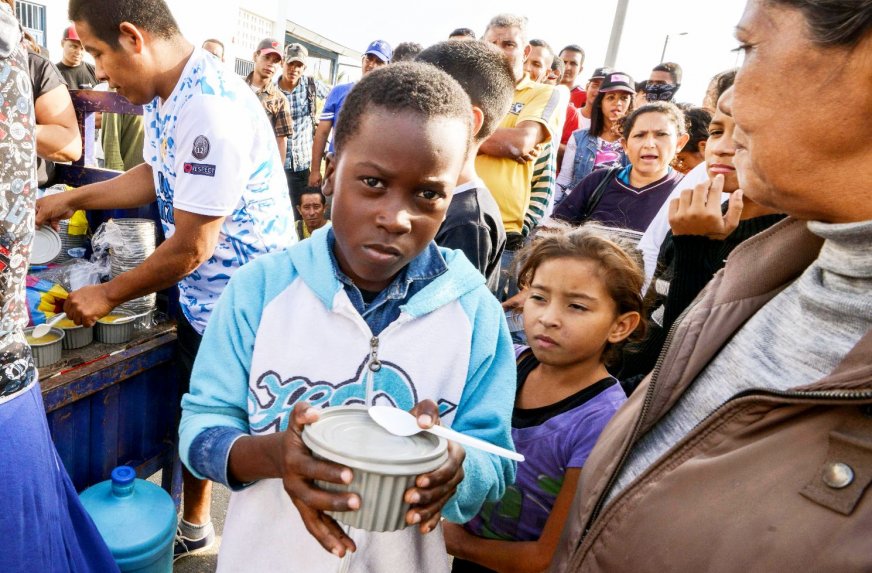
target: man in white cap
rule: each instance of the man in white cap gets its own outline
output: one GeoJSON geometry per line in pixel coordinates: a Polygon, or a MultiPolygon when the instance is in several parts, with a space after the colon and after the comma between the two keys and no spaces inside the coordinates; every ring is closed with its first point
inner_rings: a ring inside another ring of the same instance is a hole
{"type": "Polygon", "coordinates": [[[308,184],[312,159],[312,149],[314,133],[318,123],[316,115],[316,100],[326,98],[330,91],[330,86],[312,77],[303,75],[307,67],[308,51],[301,43],[294,43],[287,46],[285,50],[284,67],[278,81],[278,87],[288,101],[293,121],[293,134],[288,140],[287,150],[284,156],[284,166],[292,202],[295,207],[294,214],[296,219],[300,221],[300,215],[297,209],[302,194],[308,184]]]}
{"type": "MultiPolygon", "coordinates": [[[[323,157],[332,128],[338,116],[344,100],[354,85],[354,81],[334,87],[329,94],[323,108],[315,135],[312,150],[312,167],[308,183],[312,187],[320,187],[321,181],[320,163],[323,157]]],[[[389,63],[392,59],[393,51],[390,45],[383,40],[376,40],[369,45],[361,60],[361,74],[365,75],[371,71],[389,63]]],[[[329,151],[333,152],[333,143],[330,139],[329,151]]]]}
{"type": "Polygon", "coordinates": [[[266,112],[274,131],[280,156],[284,156],[288,138],[292,136],[293,124],[289,105],[284,96],[274,83],[273,79],[280,67],[282,60],[279,41],[267,37],[260,42],[253,56],[254,62],[254,70],[244,79],[258,97],[266,112]]]}

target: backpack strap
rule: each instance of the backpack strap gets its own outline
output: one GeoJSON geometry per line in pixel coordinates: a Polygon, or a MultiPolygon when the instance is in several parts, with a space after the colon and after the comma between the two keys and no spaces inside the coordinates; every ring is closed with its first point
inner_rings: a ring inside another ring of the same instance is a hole
{"type": "Polygon", "coordinates": [[[313,136],[317,127],[316,108],[316,90],[315,79],[311,77],[308,78],[307,93],[307,97],[313,132],[313,136]]]}
{"type": "Polygon", "coordinates": [[[621,168],[611,168],[606,176],[601,181],[590,195],[587,201],[584,212],[582,215],[581,222],[587,221],[598,206],[609,184],[617,175],[621,168]]]}

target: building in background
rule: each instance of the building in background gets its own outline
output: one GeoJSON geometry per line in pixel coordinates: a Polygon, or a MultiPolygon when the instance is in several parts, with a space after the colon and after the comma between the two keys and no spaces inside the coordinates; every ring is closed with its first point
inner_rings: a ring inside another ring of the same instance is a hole
{"type": "MultiPolygon", "coordinates": [[[[167,0],[184,36],[197,47],[207,38],[217,38],[225,44],[225,62],[244,78],[253,68],[252,56],[259,41],[267,37],[284,38],[286,44],[298,41],[309,49],[310,61],[307,74],[332,84],[353,81],[359,78],[361,53],[327,38],[288,19],[292,12],[291,3],[286,0],[229,0],[218,2],[203,0],[167,0]]],[[[53,56],[60,53],[61,40],[64,29],[68,25],[67,14],[68,0],[16,0],[16,12],[22,24],[42,46],[46,47],[53,56]]]]}

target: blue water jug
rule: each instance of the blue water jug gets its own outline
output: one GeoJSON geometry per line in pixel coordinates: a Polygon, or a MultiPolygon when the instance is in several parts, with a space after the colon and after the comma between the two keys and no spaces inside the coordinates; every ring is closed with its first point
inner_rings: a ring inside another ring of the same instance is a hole
{"type": "Polygon", "coordinates": [[[137,573],[172,573],[173,545],[177,523],[175,504],[169,494],[155,484],[136,478],[135,470],[127,466],[119,466],[112,471],[110,480],[96,484],[82,493],[80,499],[96,525],[122,572],[137,573]]]}

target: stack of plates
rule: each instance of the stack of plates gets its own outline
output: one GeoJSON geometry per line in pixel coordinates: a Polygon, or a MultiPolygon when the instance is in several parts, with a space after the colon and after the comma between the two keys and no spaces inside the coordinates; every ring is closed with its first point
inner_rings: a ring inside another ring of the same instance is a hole
{"type": "Polygon", "coordinates": [[[71,250],[85,247],[86,235],[69,235],[69,220],[60,220],[59,233],[61,244],[61,249],[60,254],[51,262],[58,263],[62,263],[70,260],[75,257],[72,257],[69,252],[71,250]]]}
{"type": "MultiPolygon", "coordinates": [[[[123,249],[110,248],[110,264],[111,274],[113,278],[140,265],[144,260],[154,252],[156,245],[156,228],[154,222],[148,219],[113,219],[114,223],[118,225],[124,238],[123,249]]],[[[152,293],[143,297],[137,298],[120,305],[119,309],[137,313],[146,312],[155,308],[156,304],[156,294],[152,293]]]]}

